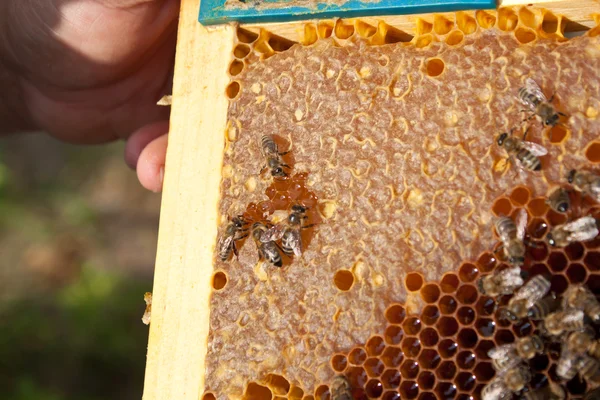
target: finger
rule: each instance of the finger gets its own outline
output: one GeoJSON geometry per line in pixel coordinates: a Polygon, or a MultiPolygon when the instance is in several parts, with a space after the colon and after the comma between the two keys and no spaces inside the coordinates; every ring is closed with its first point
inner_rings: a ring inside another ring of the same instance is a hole
{"type": "Polygon", "coordinates": [[[168,133],[169,127],[169,123],[166,121],[160,121],[143,127],[132,134],[127,141],[124,156],[126,164],[132,169],[136,169],[139,157],[143,150],[153,141],[157,138],[168,133]]]}
{"type": "Polygon", "coordinates": [[[168,137],[166,134],[155,139],[146,146],[142,151],[138,160],[137,167],[137,172],[138,178],[143,187],[154,192],[160,192],[162,189],[168,137]]]}

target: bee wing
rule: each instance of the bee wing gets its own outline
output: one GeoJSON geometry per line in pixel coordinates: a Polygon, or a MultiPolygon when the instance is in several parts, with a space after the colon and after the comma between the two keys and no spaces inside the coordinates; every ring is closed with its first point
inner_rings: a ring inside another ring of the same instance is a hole
{"type": "Polygon", "coordinates": [[[526,141],[522,141],[522,146],[526,149],[532,154],[538,157],[544,156],[544,155],[548,154],[548,150],[544,147],[536,143],[526,141]]]}
{"type": "Polygon", "coordinates": [[[483,389],[481,393],[482,397],[482,400],[497,400],[506,398],[512,394],[502,379],[503,378],[496,378],[491,382],[483,389]]]}
{"type": "Polygon", "coordinates": [[[296,257],[300,257],[302,254],[301,236],[299,230],[292,230],[288,236],[286,238],[286,245],[287,247],[292,249],[296,257]]]}
{"type": "Polygon", "coordinates": [[[224,236],[220,236],[218,240],[217,247],[217,248],[220,252],[221,249],[228,248],[230,247],[233,241],[234,237],[231,235],[228,235],[224,236]]]}
{"type": "Polygon", "coordinates": [[[521,300],[525,300],[527,304],[527,308],[530,308],[541,299],[545,296],[548,291],[550,286],[548,280],[541,275],[536,275],[517,291],[513,297],[509,302],[515,302],[521,300]],[[540,290],[540,286],[543,286],[547,290],[540,290]]]}
{"type": "Polygon", "coordinates": [[[266,230],[262,235],[261,234],[260,240],[262,243],[266,243],[279,240],[283,235],[285,231],[285,227],[287,227],[283,224],[278,224],[266,230]]]}
{"type": "Polygon", "coordinates": [[[521,271],[520,267],[516,266],[515,267],[509,268],[501,272],[501,277],[504,286],[518,287],[522,286],[524,282],[521,276],[521,271]]]}
{"type": "Polygon", "coordinates": [[[507,358],[513,354],[514,344],[510,343],[511,344],[506,344],[498,346],[489,350],[488,352],[488,356],[492,359],[503,359],[507,358]]]}
{"type": "Polygon", "coordinates": [[[525,235],[525,231],[527,224],[527,212],[523,209],[521,209],[518,214],[516,218],[516,225],[515,223],[517,230],[517,238],[521,240],[523,239],[525,235]]]}
{"type": "Polygon", "coordinates": [[[536,97],[536,98],[542,102],[547,102],[547,99],[542,90],[536,82],[531,78],[527,78],[525,82],[525,87],[528,92],[536,97]]]}

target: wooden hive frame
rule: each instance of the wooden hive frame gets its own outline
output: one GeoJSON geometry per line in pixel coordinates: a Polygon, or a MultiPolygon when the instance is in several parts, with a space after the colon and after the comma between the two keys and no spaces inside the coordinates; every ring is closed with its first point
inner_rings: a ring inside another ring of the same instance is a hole
{"type": "MultiPolygon", "coordinates": [[[[218,226],[218,206],[228,106],[226,88],[230,80],[227,71],[235,40],[236,26],[228,25],[206,28],[197,22],[199,0],[182,0],[176,61],[170,129],[153,293],[152,322],[150,328],[148,353],[143,400],[199,400],[204,390],[204,369],[208,337],[213,250],[218,226]]],[[[600,4],[597,0],[564,1],[520,0],[504,0],[502,6],[515,6],[530,5],[551,10],[555,14],[567,17],[566,31],[590,28],[599,23],[600,4]]],[[[375,27],[380,20],[410,35],[417,34],[422,22],[432,23],[433,15],[405,15],[362,19],[375,27]]],[[[243,28],[257,32],[263,29],[291,41],[303,41],[305,21],[264,25],[248,25],[243,28]]],[[[452,13],[443,16],[454,18],[452,13]]]]}

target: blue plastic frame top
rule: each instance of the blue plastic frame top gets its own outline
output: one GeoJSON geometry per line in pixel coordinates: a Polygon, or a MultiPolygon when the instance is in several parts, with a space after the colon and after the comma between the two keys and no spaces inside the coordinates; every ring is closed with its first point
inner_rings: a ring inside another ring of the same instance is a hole
{"type": "Polygon", "coordinates": [[[225,0],[200,0],[199,22],[205,25],[221,24],[236,21],[242,23],[255,23],[282,22],[309,19],[324,19],[336,17],[345,18],[403,14],[413,14],[437,12],[447,12],[474,9],[491,9],[496,8],[496,0],[373,0],[367,2],[360,0],[349,0],[341,5],[321,3],[307,7],[293,6],[284,6],[291,0],[247,0],[239,7],[225,7],[225,0]],[[275,7],[270,6],[266,3],[281,3],[275,7]]]}

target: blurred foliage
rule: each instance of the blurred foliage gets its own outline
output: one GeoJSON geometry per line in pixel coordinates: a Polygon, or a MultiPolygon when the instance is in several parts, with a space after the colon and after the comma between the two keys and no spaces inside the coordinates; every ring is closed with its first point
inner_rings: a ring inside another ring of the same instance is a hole
{"type": "Polygon", "coordinates": [[[85,265],[79,280],[44,298],[32,298],[0,306],[0,320],[7,329],[0,329],[0,376],[2,398],[11,400],[120,399],[139,398],[142,387],[148,329],[140,320],[144,310],[142,296],[148,285],[85,265]]]}

